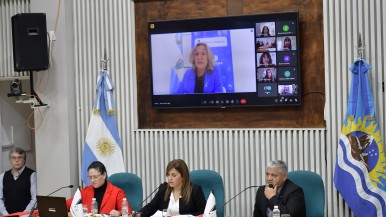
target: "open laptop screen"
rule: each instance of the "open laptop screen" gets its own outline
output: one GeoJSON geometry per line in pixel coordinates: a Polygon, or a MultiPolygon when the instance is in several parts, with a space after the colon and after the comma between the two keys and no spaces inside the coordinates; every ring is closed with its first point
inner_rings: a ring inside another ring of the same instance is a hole
{"type": "Polygon", "coordinates": [[[42,196],[41,196],[37,196],[37,206],[39,213],[39,217],[61,217],[68,216],[67,208],[66,203],[66,199],[63,197],[42,196]]]}

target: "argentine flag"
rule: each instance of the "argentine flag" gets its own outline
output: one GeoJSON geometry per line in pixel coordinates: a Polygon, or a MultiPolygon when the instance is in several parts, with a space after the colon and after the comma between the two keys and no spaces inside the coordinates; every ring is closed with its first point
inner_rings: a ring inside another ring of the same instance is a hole
{"type": "Polygon", "coordinates": [[[340,137],[334,174],[334,182],[335,186],[353,212],[358,217],[386,217],[386,162],[380,130],[375,116],[372,92],[367,75],[370,65],[362,59],[358,59],[350,68],[353,74],[351,84],[346,116],[342,128],[342,132],[340,137]]]}
{"type": "Polygon", "coordinates": [[[82,164],[82,180],[87,185],[91,184],[87,178],[88,174],[87,167],[94,161],[101,161],[106,167],[107,173],[109,176],[116,173],[125,171],[123,158],[121,141],[118,132],[115,116],[115,111],[113,97],[113,93],[114,85],[107,71],[101,70],[97,80],[97,95],[94,104],[85,140],[82,164]]]}

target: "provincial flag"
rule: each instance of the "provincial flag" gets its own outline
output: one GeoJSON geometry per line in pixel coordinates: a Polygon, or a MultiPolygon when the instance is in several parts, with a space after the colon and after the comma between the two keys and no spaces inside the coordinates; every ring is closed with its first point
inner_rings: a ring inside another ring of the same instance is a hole
{"type": "Polygon", "coordinates": [[[335,186],[353,212],[358,217],[379,216],[386,216],[386,160],[380,130],[375,116],[373,96],[367,74],[368,70],[372,67],[362,59],[357,59],[350,68],[352,72],[352,78],[346,116],[342,127],[342,131],[340,137],[334,174],[334,182],[335,186]]]}
{"type": "Polygon", "coordinates": [[[122,151],[122,146],[118,131],[115,117],[115,113],[113,97],[113,93],[114,85],[107,71],[101,69],[97,81],[97,95],[94,104],[85,140],[84,148],[83,152],[82,169],[81,173],[83,182],[87,185],[89,184],[87,167],[94,161],[100,161],[105,165],[108,175],[126,171],[125,170],[122,151]]]}

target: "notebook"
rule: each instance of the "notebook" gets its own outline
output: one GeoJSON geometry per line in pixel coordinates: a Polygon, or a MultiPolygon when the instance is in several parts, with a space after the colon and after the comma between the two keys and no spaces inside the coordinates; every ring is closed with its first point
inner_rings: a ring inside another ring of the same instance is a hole
{"type": "Polygon", "coordinates": [[[68,216],[67,208],[66,203],[66,199],[63,197],[42,196],[41,196],[37,196],[37,208],[39,212],[39,217],[64,217],[68,216]]]}

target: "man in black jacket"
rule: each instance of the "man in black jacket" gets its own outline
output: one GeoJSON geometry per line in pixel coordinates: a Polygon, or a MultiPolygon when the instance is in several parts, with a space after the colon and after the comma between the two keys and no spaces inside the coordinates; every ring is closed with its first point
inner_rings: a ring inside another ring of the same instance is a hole
{"type": "Polygon", "coordinates": [[[254,205],[253,217],[272,217],[272,211],[275,205],[279,205],[278,206],[282,214],[289,214],[296,217],[306,217],[306,210],[303,190],[298,186],[291,181],[287,179],[288,168],[285,162],[280,160],[276,160],[268,163],[266,170],[266,185],[259,188],[256,194],[255,207],[254,205]]]}
{"type": "Polygon", "coordinates": [[[9,157],[12,167],[13,168],[5,172],[0,175],[0,215],[5,215],[17,212],[30,211],[36,203],[36,172],[33,170],[25,166],[26,160],[26,154],[24,150],[17,147],[13,147],[9,153],[9,157]]]}

